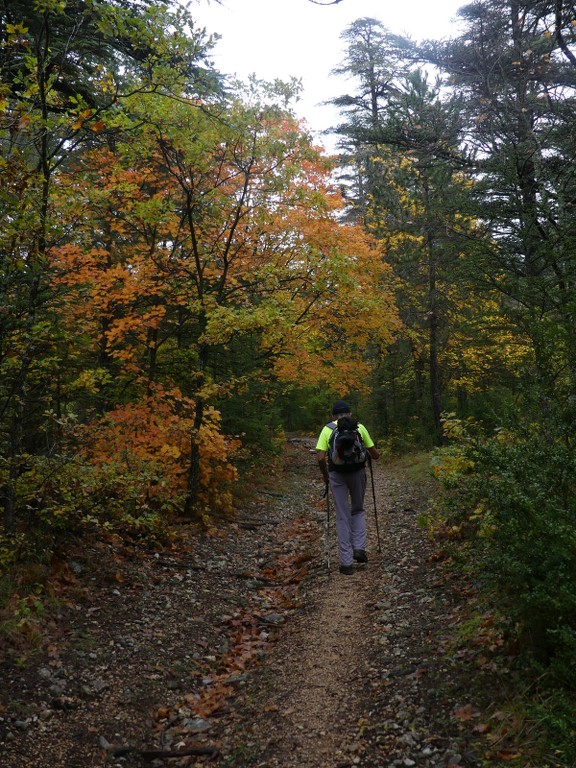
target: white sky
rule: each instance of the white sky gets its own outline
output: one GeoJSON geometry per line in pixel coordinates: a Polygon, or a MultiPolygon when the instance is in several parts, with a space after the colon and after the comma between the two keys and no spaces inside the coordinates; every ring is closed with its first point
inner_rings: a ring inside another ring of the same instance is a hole
{"type": "MultiPolygon", "coordinates": [[[[303,94],[295,109],[298,116],[305,118],[310,129],[316,134],[336,123],[336,113],[329,107],[318,105],[323,101],[346,92],[349,88],[346,80],[329,75],[330,71],[342,61],[344,48],[340,33],[359,17],[370,17],[379,20],[390,32],[405,35],[415,40],[449,37],[458,31],[454,21],[457,9],[466,4],[467,0],[343,0],[335,6],[320,6],[305,0],[223,0],[223,6],[206,0],[198,0],[191,9],[200,26],[206,27],[207,32],[221,34],[213,55],[214,65],[223,73],[237,75],[242,79],[252,74],[264,80],[301,78],[304,88],[303,94]]],[[[328,146],[330,139],[319,137],[320,141],[328,146]]]]}

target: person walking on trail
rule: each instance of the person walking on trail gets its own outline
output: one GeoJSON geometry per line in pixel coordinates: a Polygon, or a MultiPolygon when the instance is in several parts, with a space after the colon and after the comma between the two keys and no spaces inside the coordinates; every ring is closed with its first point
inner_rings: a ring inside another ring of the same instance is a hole
{"type": "Polygon", "coordinates": [[[340,400],[334,403],[332,410],[332,421],[325,425],[320,433],[316,447],[318,463],[326,485],[326,494],[331,490],[335,508],[336,529],[340,561],[339,572],[346,575],[353,575],[353,563],[368,563],[366,549],[366,524],[364,502],[366,483],[365,462],[367,458],[377,460],[379,453],[366,427],[354,420],[350,408],[346,402],[340,400]],[[338,438],[338,434],[346,431],[348,443],[356,437],[356,459],[352,455],[353,448],[340,460],[335,450],[335,443],[338,438]]]}

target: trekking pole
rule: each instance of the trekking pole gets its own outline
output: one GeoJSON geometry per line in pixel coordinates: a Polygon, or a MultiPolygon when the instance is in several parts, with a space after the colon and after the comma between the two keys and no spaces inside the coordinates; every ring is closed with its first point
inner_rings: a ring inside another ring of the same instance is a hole
{"type": "Polygon", "coordinates": [[[369,456],[368,462],[370,470],[372,490],[375,521],[376,527],[377,539],[378,551],[382,553],[381,546],[378,517],[377,512],[376,499],[373,470],[372,465],[372,460],[369,456]]]}
{"type": "Polygon", "coordinates": [[[329,487],[328,483],[326,483],[324,496],[326,497],[326,557],[327,571],[330,572],[330,541],[329,537],[330,525],[330,512],[329,491],[329,487]]]}

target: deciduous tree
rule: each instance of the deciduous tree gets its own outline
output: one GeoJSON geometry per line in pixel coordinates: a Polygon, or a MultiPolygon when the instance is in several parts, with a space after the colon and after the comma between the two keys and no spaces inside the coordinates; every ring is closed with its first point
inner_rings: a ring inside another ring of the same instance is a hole
{"type": "Polygon", "coordinates": [[[2,282],[0,288],[4,322],[0,339],[2,460],[0,487],[4,505],[6,527],[12,528],[15,521],[15,496],[18,479],[29,465],[28,454],[52,450],[51,431],[43,413],[51,410],[58,393],[63,355],[60,347],[49,252],[68,237],[60,222],[60,212],[53,204],[54,175],[86,148],[112,138],[132,125],[123,107],[125,96],[136,89],[149,92],[181,93],[185,84],[189,92],[200,77],[203,58],[207,51],[207,41],[193,30],[191,17],[181,8],[172,13],[164,3],[96,3],[17,0],[0,4],[0,158],[3,192],[0,202],[2,225],[2,282]]]}

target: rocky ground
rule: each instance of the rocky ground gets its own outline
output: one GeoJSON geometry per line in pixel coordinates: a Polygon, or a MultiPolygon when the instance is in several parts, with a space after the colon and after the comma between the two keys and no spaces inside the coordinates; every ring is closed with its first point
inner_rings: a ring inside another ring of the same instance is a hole
{"type": "Polygon", "coordinates": [[[288,442],[284,473],[263,478],[254,497],[244,503],[233,523],[203,535],[184,526],[173,546],[157,551],[144,550],[115,538],[97,539],[67,552],[54,574],[59,598],[47,606],[34,655],[15,641],[0,655],[0,765],[4,768],[90,768],[102,766],[190,766],[284,768],[479,768],[483,766],[542,767],[529,759],[529,736],[505,703],[510,674],[490,617],[468,615],[475,592],[418,523],[436,492],[432,481],[416,479],[409,462],[374,464],[374,485],[368,484],[369,564],[356,566],[353,576],[339,575],[333,524],[326,541],[326,506],[311,440],[298,437],[288,442]]]}

